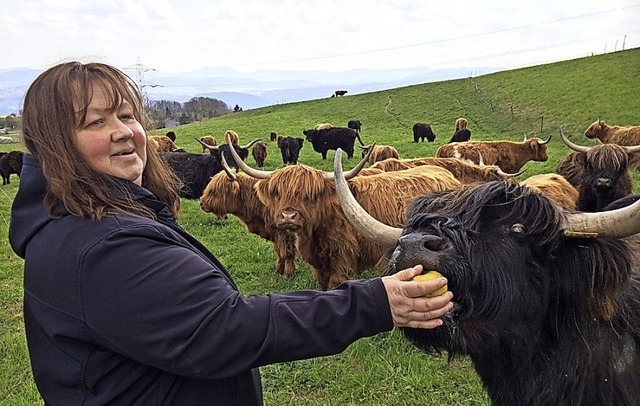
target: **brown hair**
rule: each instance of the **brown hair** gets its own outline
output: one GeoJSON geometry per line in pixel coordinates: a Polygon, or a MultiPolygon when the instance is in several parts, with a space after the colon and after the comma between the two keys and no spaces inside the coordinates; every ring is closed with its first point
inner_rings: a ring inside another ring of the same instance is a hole
{"type": "MultiPolygon", "coordinates": [[[[51,67],[36,78],[26,93],[22,118],[22,131],[24,143],[27,149],[39,159],[48,186],[44,201],[50,215],[57,216],[56,209],[61,203],[71,214],[101,219],[113,210],[137,216],[155,218],[154,212],[133,198],[123,182],[93,169],[83,160],[73,141],[74,135],[85,118],[88,106],[92,98],[92,84],[98,81],[110,99],[111,106],[115,111],[125,99],[132,105],[135,118],[145,126],[145,119],[142,97],[134,81],[120,70],[102,63],[91,63],[67,62],[51,67]]],[[[147,148],[147,159],[142,178],[142,186],[148,189],[161,201],[168,205],[176,218],[181,202],[177,192],[179,182],[174,174],[165,164],[153,148],[147,148]]]]}

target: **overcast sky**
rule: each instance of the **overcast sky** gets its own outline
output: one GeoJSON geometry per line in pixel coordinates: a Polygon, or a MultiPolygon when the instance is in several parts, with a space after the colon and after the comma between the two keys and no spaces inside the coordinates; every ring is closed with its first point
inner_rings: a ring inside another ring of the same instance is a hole
{"type": "Polygon", "coordinates": [[[138,64],[164,72],[187,72],[203,67],[227,66],[246,72],[259,69],[340,71],[355,68],[385,69],[424,66],[435,69],[476,66],[514,68],[570,59],[640,46],[640,0],[544,0],[520,2],[509,0],[462,1],[392,0],[99,0],[0,0],[0,41],[2,52],[0,68],[21,67],[43,69],[58,62],[70,60],[107,62],[121,68],[133,67],[138,64]]]}

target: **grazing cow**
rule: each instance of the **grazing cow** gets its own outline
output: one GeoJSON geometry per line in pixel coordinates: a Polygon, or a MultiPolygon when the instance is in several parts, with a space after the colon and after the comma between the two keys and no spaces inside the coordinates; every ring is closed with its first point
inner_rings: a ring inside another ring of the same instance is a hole
{"type": "Polygon", "coordinates": [[[243,173],[235,173],[227,165],[223,155],[222,158],[223,170],[212,177],[199,200],[200,207],[203,211],[214,214],[223,220],[229,214],[235,215],[246,228],[248,232],[255,234],[273,243],[274,248],[277,258],[274,271],[288,279],[296,273],[295,256],[295,236],[277,229],[274,224],[267,222],[267,210],[257,197],[254,186],[258,180],[243,173]]]}
{"type": "Polygon", "coordinates": [[[554,173],[544,174],[534,175],[521,181],[520,184],[531,188],[536,192],[543,194],[561,206],[562,208],[570,210],[577,210],[577,206],[579,197],[579,193],[577,189],[562,176],[554,173]]]}
{"type": "Polygon", "coordinates": [[[10,174],[17,174],[19,178],[22,167],[23,161],[23,157],[24,153],[21,151],[12,151],[5,153],[0,154],[0,175],[2,178],[2,185],[10,185],[10,174]]]}
{"type": "Polygon", "coordinates": [[[201,146],[202,146],[202,154],[209,153],[208,145],[209,146],[218,146],[217,139],[211,135],[206,135],[199,138],[201,146]],[[206,146],[202,144],[206,144],[207,146],[206,146]]]}
{"type": "Polygon", "coordinates": [[[275,132],[270,132],[270,140],[272,141],[276,141],[277,137],[277,133],[275,132]]]}
{"type": "Polygon", "coordinates": [[[503,172],[498,166],[492,165],[479,165],[455,158],[446,158],[424,157],[426,158],[402,159],[391,158],[374,163],[370,168],[375,169],[381,169],[385,171],[394,171],[407,169],[418,166],[427,165],[432,165],[442,167],[450,172],[463,184],[496,180],[504,180],[513,178],[520,175],[521,172],[511,174],[503,172]]]}
{"type": "Polygon", "coordinates": [[[578,210],[590,212],[600,211],[611,202],[632,193],[633,187],[631,173],[629,169],[629,164],[640,151],[640,146],[630,147],[621,146],[616,144],[601,144],[591,147],[580,146],[569,141],[560,129],[561,138],[568,147],[574,151],[565,157],[557,164],[555,172],[565,177],[579,191],[578,210]]]}
{"type": "Polygon", "coordinates": [[[175,152],[181,149],[168,137],[166,136],[148,136],[148,147],[155,148],[158,153],[167,152],[175,152]]]}
{"type": "Polygon", "coordinates": [[[348,122],[347,127],[352,129],[359,133],[361,129],[362,124],[361,121],[357,120],[351,120],[349,121],[348,122]]]}
{"type": "Polygon", "coordinates": [[[299,153],[303,146],[304,139],[291,137],[278,136],[277,140],[277,144],[282,156],[283,164],[287,165],[292,164],[298,164],[299,153]]]}
{"type": "Polygon", "coordinates": [[[601,213],[577,213],[564,210],[544,196],[513,182],[491,182],[466,186],[457,190],[429,194],[415,199],[407,211],[407,219],[402,229],[379,223],[360,208],[336,169],[336,187],[346,217],[372,242],[389,247],[391,256],[384,274],[388,275],[420,263],[425,271],[436,270],[446,277],[455,302],[454,309],[443,317],[444,324],[434,329],[401,328],[402,333],[416,346],[427,353],[447,351],[450,357],[469,356],[493,405],[636,405],[640,396],[640,270],[634,258],[634,247],[628,237],[640,233],[640,202],[621,210],[601,213]]]}
{"type": "MultiPolygon", "coordinates": [[[[210,146],[201,142],[199,139],[194,139],[209,150],[209,155],[184,152],[174,152],[161,154],[166,163],[168,164],[183,184],[179,192],[180,196],[189,199],[198,199],[202,194],[212,176],[223,170],[221,162],[222,153],[233,166],[237,168],[230,152],[229,144],[225,144],[218,146],[210,146]]],[[[249,149],[252,145],[260,140],[256,139],[243,147],[233,143],[233,148],[237,155],[243,160],[247,158],[249,153],[249,149]]]]}
{"type": "Polygon", "coordinates": [[[336,90],[332,96],[330,97],[336,97],[343,96],[349,92],[346,90],[336,90]]]}
{"type": "Polygon", "coordinates": [[[322,154],[322,159],[326,159],[328,149],[329,150],[336,150],[340,148],[346,152],[349,159],[353,158],[355,139],[357,138],[361,146],[365,146],[359,135],[355,130],[349,128],[333,127],[331,128],[304,130],[302,131],[308,141],[311,143],[315,151],[322,154]]]}
{"type": "Polygon", "coordinates": [[[396,148],[392,146],[384,145],[379,145],[371,144],[371,145],[359,147],[362,149],[362,158],[368,155],[368,164],[371,165],[377,162],[382,161],[389,158],[394,158],[399,159],[399,154],[396,148]]]}
{"type": "Polygon", "coordinates": [[[167,137],[173,142],[175,143],[176,139],[176,135],[174,131],[169,131],[164,135],[167,137]]]}
{"type": "Polygon", "coordinates": [[[535,137],[520,142],[504,141],[472,141],[448,144],[444,144],[437,149],[435,155],[437,157],[450,157],[468,160],[474,163],[480,163],[481,156],[485,164],[499,166],[504,172],[514,173],[520,171],[524,165],[529,161],[548,161],[547,148],[547,143],[551,140],[551,136],[545,141],[535,137]]]}
{"type": "MultiPolygon", "coordinates": [[[[245,173],[260,179],[255,186],[259,198],[269,211],[270,220],[279,228],[296,235],[297,252],[303,260],[312,265],[319,290],[326,290],[331,286],[341,283],[362,271],[384,261],[381,247],[359,238],[345,218],[338,204],[332,173],[328,173],[302,164],[283,167],[271,172],[254,170],[239,159],[237,163],[245,173]]],[[[409,170],[365,176],[355,176],[367,161],[363,160],[347,174],[350,183],[362,204],[368,208],[376,218],[388,224],[397,225],[403,223],[405,207],[412,197],[431,191],[460,187],[460,183],[447,171],[438,167],[420,167],[409,170]]],[[[337,149],[335,160],[341,159],[342,149],[337,149]]]]}
{"type": "MultiPolygon", "coordinates": [[[[640,145],[640,126],[627,126],[607,125],[603,120],[598,120],[589,126],[584,133],[585,137],[592,139],[596,138],[597,139],[604,143],[610,143],[625,146],[633,146],[640,145]]],[[[632,163],[636,171],[640,171],[640,159],[639,159],[632,163]]]]}
{"type": "Polygon", "coordinates": [[[268,151],[268,147],[266,142],[260,141],[252,146],[251,151],[253,157],[258,167],[264,167],[265,159],[266,161],[268,151]]]}
{"type": "Polygon", "coordinates": [[[412,129],[413,131],[413,135],[414,143],[417,143],[419,141],[424,142],[425,137],[429,142],[433,142],[435,140],[436,136],[430,125],[431,124],[418,122],[414,124],[412,129]]]}

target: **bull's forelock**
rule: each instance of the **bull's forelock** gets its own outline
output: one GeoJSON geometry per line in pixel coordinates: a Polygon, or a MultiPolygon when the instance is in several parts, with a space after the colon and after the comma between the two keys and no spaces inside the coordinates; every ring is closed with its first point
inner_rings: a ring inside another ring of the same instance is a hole
{"type": "Polygon", "coordinates": [[[622,171],[628,169],[629,159],[629,155],[624,147],[614,144],[601,144],[593,147],[586,153],[586,160],[594,169],[609,173],[622,171]]]}
{"type": "Polygon", "coordinates": [[[272,174],[271,178],[259,181],[256,187],[260,189],[265,200],[271,201],[273,197],[278,197],[281,201],[285,201],[296,205],[306,205],[308,201],[312,202],[321,198],[328,190],[334,190],[333,182],[329,182],[325,180],[325,172],[302,164],[300,164],[276,169],[272,174]]]}

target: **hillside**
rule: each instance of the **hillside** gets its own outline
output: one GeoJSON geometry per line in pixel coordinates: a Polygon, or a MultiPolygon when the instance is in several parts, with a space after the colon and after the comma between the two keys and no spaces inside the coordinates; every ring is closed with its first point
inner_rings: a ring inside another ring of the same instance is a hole
{"type": "MultiPolygon", "coordinates": [[[[530,163],[526,174],[554,171],[556,159],[568,152],[557,136],[559,125],[575,142],[592,145],[582,134],[591,123],[599,118],[611,124],[626,125],[640,123],[640,48],[618,52],[463,79],[409,86],[364,94],[277,105],[237,113],[203,122],[177,127],[178,143],[190,150],[197,151],[198,147],[193,138],[208,134],[214,135],[220,141],[225,130],[233,129],[246,141],[257,137],[267,140],[271,131],[290,136],[303,137],[302,132],[318,123],[329,122],[336,126],[346,126],[347,120],[358,119],[364,124],[361,135],[365,143],[391,144],[397,147],[402,157],[431,156],[438,146],[448,142],[453,133],[454,121],[459,117],[467,117],[474,140],[522,140],[524,135],[545,137],[554,135],[550,146],[551,159],[547,164],[530,163]],[[429,122],[438,136],[433,144],[412,144],[411,126],[416,122],[429,122]]],[[[330,170],[330,162],[321,162],[318,155],[306,143],[302,153],[302,162],[330,170]]],[[[270,144],[271,159],[267,161],[268,168],[273,168],[280,164],[274,144],[270,144]]]]}

